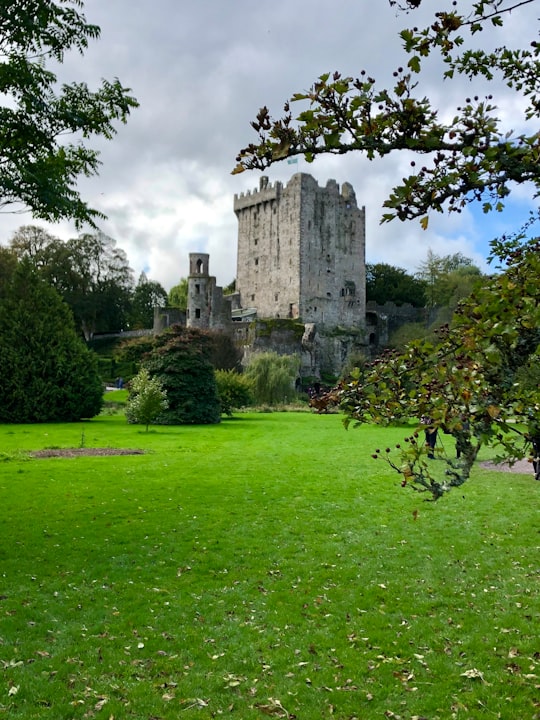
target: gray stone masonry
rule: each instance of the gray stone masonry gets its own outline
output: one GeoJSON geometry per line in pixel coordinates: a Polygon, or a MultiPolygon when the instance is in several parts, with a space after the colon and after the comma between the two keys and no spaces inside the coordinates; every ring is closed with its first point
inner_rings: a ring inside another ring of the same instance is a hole
{"type": "Polygon", "coordinates": [[[259,190],[234,196],[234,210],[238,219],[237,289],[242,307],[255,307],[259,318],[301,318],[304,323],[315,323],[320,327],[364,328],[365,324],[365,207],[358,208],[354,191],[350,183],[344,183],[341,190],[334,179],[321,188],[311,174],[299,173],[293,176],[285,187],[281,183],[269,184],[267,177],[261,177],[259,190]]]}

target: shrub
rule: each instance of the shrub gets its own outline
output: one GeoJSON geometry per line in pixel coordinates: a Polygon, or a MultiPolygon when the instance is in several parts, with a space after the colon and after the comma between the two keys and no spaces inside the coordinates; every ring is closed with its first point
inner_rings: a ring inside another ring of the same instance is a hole
{"type": "Polygon", "coordinates": [[[233,409],[239,409],[253,404],[253,397],[249,380],[244,376],[232,370],[217,370],[215,373],[216,382],[221,408],[221,412],[231,417],[233,409]]]}

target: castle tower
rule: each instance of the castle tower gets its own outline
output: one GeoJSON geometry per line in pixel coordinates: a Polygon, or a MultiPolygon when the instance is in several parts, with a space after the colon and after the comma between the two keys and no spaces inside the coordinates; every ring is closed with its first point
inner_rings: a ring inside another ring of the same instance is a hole
{"type": "Polygon", "coordinates": [[[188,289],[186,324],[189,327],[195,327],[205,329],[209,328],[212,305],[213,287],[215,283],[215,279],[210,277],[209,272],[209,255],[204,253],[189,253],[189,262],[188,289]]]}
{"type": "Polygon", "coordinates": [[[238,219],[237,287],[242,307],[256,307],[258,318],[299,318],[305,323],[315,323],[321,327],[363,328],[365,323],[365,208],[358,208],[354,191],[350,183],[344,183],[341,190],[334,179],[321,188],[311,174],[299,173],[294,175],[285,187],[279,182],[270,185],[267,177],[261,177],[259,190],[235,196],[234,209],[238,219]]]}

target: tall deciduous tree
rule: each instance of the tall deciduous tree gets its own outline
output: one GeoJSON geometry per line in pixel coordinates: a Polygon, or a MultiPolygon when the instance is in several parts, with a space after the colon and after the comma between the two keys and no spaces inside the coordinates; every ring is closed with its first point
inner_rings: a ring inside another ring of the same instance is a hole
{"type": "Polygon", "coordinates": [[[154,315],[154,307],[163,307],[167,304],[168,298],[167,293],[160,283],[149,280],[144,271],[140,276],[132,298],[130,318],[130,326],[135,329],[144,329],[153,327],[154,315]]]}
{"type": "MultiPolygon", "coordinates": [[[[429,212],[460,212],[469,202],[480,201],[485,212],[501,209],[514,184],[527,184],[534,199],[540,192],[538,116],[540,109],[540,47],[534,26],[532,38],[517,37],[518,47],[509,47],[507,35],[492,47],[476,42],[485,27],[501,28],[508,13],[538,1],[526,0],[505,5],[503,0],[454,1],[450,10],[437,11],[433,21],[426,29],[406,28],[399,35],[408,58],[407,66],[396,69],[392,88],[378,88],[375,79],[363,71],[357,79],[330,72],[320,77],[308,92],[297,93],[285,106],[285,116],[273,121],[267,108],[261,109],[252,125],[260,137],[239,153],[235,173],[250,168],[262,169],[286,157],[301,154],[310,162],[321,153],[341,154],[358,150],[372,160],[403,149],[423,157],[420,169],[413,159],[410,173],[394,188],[385,204],[384,220],[419,218],[423,227],[427,227],[429,212]],[[442,79],[447,82],[458,76],[471,82],[496,80],[518,95],[510,121],[523,129],[516,135],[511,127],[503,127],[492,95],[472,94],[454,111],[439,112],[428,97],[416,96],[417,79],[433,55],[442,57],[442,79]],[[291,102],[305,104],[295,119],[291,114],[291,102]]],[[[540,216],[537,210],[512,236],[492,242],[492,254],[504,272],[485,279],[459,307],[453,325],[444,329],[439,342],[414,341],[402,353],[390,353],[377,360],[369,372],[355,375],[330,395],[340,403],[350,421],[388,423],[404,417],[428,417],[432,429],[443,428],[455,439],[459,458],[447,457],[443,466],[428,462],[418,429],[393,451],[379,452],[402,477],[402,484],[427,492],[435,499],[466,481],[482,445],[499,446],[502,456],[512,460],[526,455],[532,435],[540,426],[540,400],[537,388],[519,383],[519,372],[537,352],[540,341],[540,240],[525,237],[540,216]]],[[[424,0],[390,0],[390,4],[414,11],[424,0]]]]}
{"type": "Polygon", "coordinates": [[[103,214],[92,208],[81,198],[77,185],[79,177],[97,174],[100,162],[98,151],[91,148],[86,141],[95,137],[110,139],[114,136],[116,122],[126,122],[131,110],[139,105],[117,78],[112,81],[104,80],[98,90],[90,90],[86,83],[75,82],[57,87],[57,75],[50,69],[51,63],[62,63],[66,52],[73,50],[84,53],[90,40],[99,38],[100,28],[88,22],[81,10],[83,3],[79,0],[25,0],[2,3],[0,17],[0,209],[27,207],[35,217],[50,221],[73,218],[77,224],[89,223],[93,225],[103,214]]]}
{"type": "Polygon", "coordinates": [[[23,226],[16,231],[10,240],[10,247],[20,259],[28,258],[41,274],[61,295],[71,308],[78,324],[87,340],[91,339],[95,332],[114,332],[127,328],[133,284],[133,274],[124,251],[116,246],[117,242],[100,232],[86,233],[64,242],[36,226],[23,226]]]}
{"type": "Polygon", "coordinates": [[[416,307],[424,307],[426,301],[425,292],[425,282],[421,279],[414,277],[401,268],[395,267],[384,263],[368,264],[366,266],[366,300],[383,304],[389,300],[399,305],[409,303],[416,307]]]}
{"type": "Polygon", "coordinates": [[[171,288],[168,295],[168,304],[172,307],[178,308],[185,311],[187,308],[188,282],[187,278],[182,278],[179,283],[171,288]]]}
{"type": "Polygon", "coordinates": [[[430,308],[437,307],[444,307],[454,310],[459,301],[471,293],[475,284],[481,277],[482,273],[479,267],[475,265],[471,259],[464,256],[460,253],[444,256],[437,255],[430,248],[425,261],[421,263],[418,269],[417,276],[425,283],[427,304],[430,308]]]}

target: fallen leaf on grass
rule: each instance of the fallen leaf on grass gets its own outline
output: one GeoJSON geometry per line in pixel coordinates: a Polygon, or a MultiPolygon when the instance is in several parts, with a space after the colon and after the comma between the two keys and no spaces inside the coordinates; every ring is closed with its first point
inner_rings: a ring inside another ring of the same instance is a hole
{"type": "Polygon", "coordinates": [[[291,714],[286,710],[278,699],[268,698],[268,704],[256,704],[253,706],[262,712],[268,715],[272,715],[281,718],[285,718],[288,720],[293,720],[296,716],[291,714]]]}
{"type": "Polygon", "coordinates": [[[193,708],[199,708],[199,709],[207,707],[209,703],[209,701],[199,698],[194,698],[196,699],[191,699],[183,701],[182,704],[186,706],[181,709],[186,710],[193,708]]]}
{"type": "Polygon", "coordinates": [[[247,679],[242,676],[238,676],[231,673],[227,673],[223,678],[226,687],[230,688],[234,688],[239,686],[243,682],[247,679]]]}
{"type": "Polygon", "coordinates": [[[483,673],[479,670],[475,668],[472,668],[460,674],[462,677],[466,677],[472,679],[479,679],[485,684],[489,684],[485,679],[483,673]]]}
{"type": "Polygon", "coordinates": [[[94,708],[96,711],[100,711],[108,701],[108,697],[103,697],[99,699],[99,701],[95,704],[94,708]]]}

